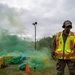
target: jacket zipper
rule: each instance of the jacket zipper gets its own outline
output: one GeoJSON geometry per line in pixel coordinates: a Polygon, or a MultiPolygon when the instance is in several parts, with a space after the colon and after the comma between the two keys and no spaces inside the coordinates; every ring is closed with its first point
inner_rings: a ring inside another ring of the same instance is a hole
{"type": "Polygon", "coordinates": [[[63,51],[63,60],[64,58],[65,46],[67,38],[66,39],[64,42],[63,51]]]}
{"type": "Polygon", "coordinates": [[[65,47],[65,43],[64,41],[63,52],[63,60],[64,58],[64,51],[65,47]]]}

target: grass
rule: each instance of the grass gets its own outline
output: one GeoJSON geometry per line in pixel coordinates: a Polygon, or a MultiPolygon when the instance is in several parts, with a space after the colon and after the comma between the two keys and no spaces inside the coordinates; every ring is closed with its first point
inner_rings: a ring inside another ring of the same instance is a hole
{"type": "MultiPolygon", "coordinates": [[[[55,66],[56,62],[52,60],[50,63],[51,63],[51,67],[46,69],[37,69],[33,70],[35,69],[30,69],[30,73],[26,73],[25,71],[22,71],[18,69],[19,64],[14,65],[10,65],[7,67],[3,69],[0,69],[0,75],[56,75],[56,71],[55,66]]],[[[67,66],[65,70],[65,75],[69,75],[67,66]]]]}
{"type": "Polygon", "coordinates": [[[18,65],[10,65],[7,67],[3,69],[0,69],[0,75],[55,75],[55,73],[53,73],[53,71],[51,71],[52,69],[54,69],[54,68],[48,68],[48,69],[36,69],[35,71],[34,69],[31,69],[30,73],[27,73],[25,71],[18,70],[17,66],[18,67],[18,65]],[[50,69],[51,69],[51,70],[50,69]]]}

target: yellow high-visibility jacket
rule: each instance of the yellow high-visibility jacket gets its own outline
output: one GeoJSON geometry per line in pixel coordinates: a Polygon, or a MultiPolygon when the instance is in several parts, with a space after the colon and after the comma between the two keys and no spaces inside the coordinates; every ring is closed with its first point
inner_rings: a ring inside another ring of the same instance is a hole
{"type": "Polygon", "coordinates": [[[74,32],[70,32],[64,44],[62,33],[63,32],[60,32],[56,34],[56,46],[55,55],[57,59],[75,59],[75,47],[74,49],[75,43],[75,33],[74,32]]]}

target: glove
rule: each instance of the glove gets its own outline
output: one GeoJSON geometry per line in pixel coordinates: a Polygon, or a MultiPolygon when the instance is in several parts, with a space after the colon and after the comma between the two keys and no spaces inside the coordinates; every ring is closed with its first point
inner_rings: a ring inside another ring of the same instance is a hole
{"type": "Polygon", "coordinates": [[[51,54],[51,57],[55,60],[56,60],[55,53],[53,51],[51,54]]]}

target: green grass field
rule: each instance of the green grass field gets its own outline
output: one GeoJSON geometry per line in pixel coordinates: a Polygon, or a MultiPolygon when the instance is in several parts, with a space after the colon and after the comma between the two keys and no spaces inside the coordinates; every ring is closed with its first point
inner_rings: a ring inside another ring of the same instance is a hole
{"type": "MultiPolygon", "coordinates": [[[[55,66],[56,62],[53,60],[50,62],[51,66],[52,67],[45,69],[37,69],[33,70],[35,69],[30,69],[30,72],[28,73],[27,74],[24,69],[24,71],[18,69],[19,64],[13,65],[9,65],[8,67],[1,69],[0,70],[0,75],[56,75],[56,71],[55,66]]],[[[65,70],[65,75],[69,75],[68,72],[67,67],[65,70]]]]}

